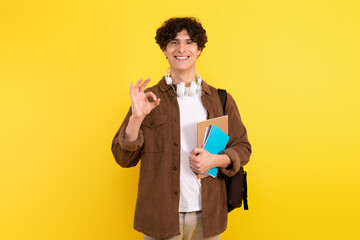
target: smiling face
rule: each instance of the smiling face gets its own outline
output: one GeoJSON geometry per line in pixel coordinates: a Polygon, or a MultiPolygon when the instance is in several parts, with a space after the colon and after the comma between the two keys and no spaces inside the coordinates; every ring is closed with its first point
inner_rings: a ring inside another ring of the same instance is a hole
{"type": "Polygon", "coordinates": [[[201,52],[198,48],[197,43],[193,42],[188,34],[186,29],[184,29],[177,33],[176,37],[169,42],[166,47],[163,51],[167,58],[170,65],[171,70],[180,71],[195,70],[195,66],[197,59],[201,52]]]}

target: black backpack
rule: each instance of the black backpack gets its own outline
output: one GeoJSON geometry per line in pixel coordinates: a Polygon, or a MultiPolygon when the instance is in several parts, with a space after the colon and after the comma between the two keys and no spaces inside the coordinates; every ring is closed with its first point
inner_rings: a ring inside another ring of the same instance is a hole
{"type": "MultiPolygon", "coordinates": [[[[245,172],[242,166],[240,169],[234,176],[230,177],[225,176],[225,181],[227,193],[227,198],[228,212],[229,212],[236,208],[240,208],[243,202],[244,206],[244,210],[248,210],[247,191],[247,182],[246,178],[247,176],[247,172],[245,172]]],[[[218,89],[218,93],[222,104],[223,110],[223,115],[226,115],[226,111],[225,109],[227,98],[227,94],[226,90],[220,89],[218,89]]]]}

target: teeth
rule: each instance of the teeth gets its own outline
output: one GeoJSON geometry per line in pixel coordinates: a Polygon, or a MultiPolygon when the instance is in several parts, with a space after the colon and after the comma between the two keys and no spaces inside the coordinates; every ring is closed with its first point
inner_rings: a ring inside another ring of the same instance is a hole
{"type": "Polygon", "coordinates": [[[189,58],[187,57],[177,57],[175,58],[183,60],[189,58]]]}

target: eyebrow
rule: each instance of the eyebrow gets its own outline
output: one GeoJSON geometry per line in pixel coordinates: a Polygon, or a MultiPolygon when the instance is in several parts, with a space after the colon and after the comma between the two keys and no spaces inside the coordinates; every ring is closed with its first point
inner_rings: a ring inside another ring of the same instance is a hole
{"type": "MultiPolygon", "coordinates": [[[[175,38],[173,39],[172,40],[180,41],[179,40],[181,39],[175,38]]],[[[183,40],[191,40],[192,42],[192,39],[188,38],[183,40]]]]}

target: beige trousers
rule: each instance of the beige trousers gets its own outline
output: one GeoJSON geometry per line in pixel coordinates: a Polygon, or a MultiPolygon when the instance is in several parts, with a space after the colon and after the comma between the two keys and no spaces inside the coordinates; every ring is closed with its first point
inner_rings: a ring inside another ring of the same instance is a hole
{"type": "MultiPolygon", "coordinates": [[[[207,238],[203,238],[203,231],[201,215],[201,211],[200,211],[195,212],[179,213],[180,231],[180,235],[162,240],[216,240],[220,240],[220,234],[218,235],[207,238]]],[[[144,240],[158,240],[160,239],[153,238],[143,234],[144,240]]]]}

